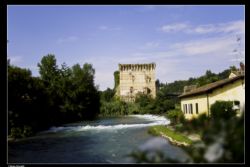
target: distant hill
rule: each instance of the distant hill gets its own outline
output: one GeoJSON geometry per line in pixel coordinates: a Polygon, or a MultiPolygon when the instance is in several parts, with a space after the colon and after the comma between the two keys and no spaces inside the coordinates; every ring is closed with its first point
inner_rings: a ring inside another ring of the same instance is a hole
{"type": "Polygon", "coordinates": [[[197,85],[197,87],[198,87],[220,80],[228,78],[231,72],[236,70],[236,66],[232,66],[227,69],[217,74],[212,72],[209,70],[207,70],[205,74],[199,77],[195,78],[191,77],[187,80],[178,80],[171,83],[160,83],[160,81],[158,80],[156,81],[156,85],[158,92],[164,92],[168,94],[179,94],[183,93],[184,86],[197,85]]]}

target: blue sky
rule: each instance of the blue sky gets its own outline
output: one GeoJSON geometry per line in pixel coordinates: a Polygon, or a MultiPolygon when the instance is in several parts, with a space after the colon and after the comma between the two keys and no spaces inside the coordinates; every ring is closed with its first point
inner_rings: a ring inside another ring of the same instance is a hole
{"type": "Polygon", "coordinates": [[[114,84],[113,72],[118,69],[118,63],[156,63],[156,76],[161,82],[168,83],[178,80],[182,80],[203,75],[208,69],[215,73],[220,72],[232,65],[239,66],[239,61],[245,62],[245,7],[241,5],[236,6],[232,5],[209,6],[199,5],[193,6],[175,5],[104,5],[86,5],[76,6],[72,5],[50,6],[43,5],[39,6],[32,5],[26,6],[18,6],[12,5],[7,8],[8,16],[7,22],[8,48],[8,57],[14,65],[25,68],[29,68],[32,72],[32,76],[39,76],[37,64],[42,57],[50,53],[55,55],[59,66],[64,62],[69,66],[77,64],[91,63],[96,70],[95,81],[100,90],[104,90],[108,87],[113,88],[114,84]],[[236,40],[239,36],[241,39],[240,43],[236,40]],[[237,52],[233,52],[236,48],[237,52]]]}

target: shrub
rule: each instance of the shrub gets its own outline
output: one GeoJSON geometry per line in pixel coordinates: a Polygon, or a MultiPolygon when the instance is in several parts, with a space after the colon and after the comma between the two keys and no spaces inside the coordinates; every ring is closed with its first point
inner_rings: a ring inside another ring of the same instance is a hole
{"type": "Polygon", "coordinates": [[[18,127],[13,127],[12,129],[11,127],[11,132],[10,136],[14,138],[14,139],[18,138],[22,138],[23,134],[22,136],[22,129],[18,127]]]}
{"type": "Polygon", "coordinates": [[[183,127],[184,127],[182,123],[178,123],[180,124],[176,124],[175,127],[176,131],[181,131],[179,132],[183,131],[183,127]]]}
{"type": "Polygon", "coordinates": [[[28,137],[32,135],[33,133],[32,128],[30,126],[26,126],[25,124],[23,131],[23,137],[28,137]]]}
{"type": "Polygon", "coordinates": [[[174,110],[170,110],[167,114],[167,118],[170,119],[171,124],[175,124],[180,123],[180,120],[183,120],[184,115],[183,114],[181,110],[176,109],[174,110]]]}
{"type": "Polygon", "coordinates": [[[185,125],[183,126],[179,126],[178,128],[178,124],[175,127],[177,131],[182,131],[180,132],[185,131],[199,133],[203,128],[208,126],[209,121],[209,117],[205,114],[202,114],[200,115],[196,118],[194,118],[190,120],[186,120],[184,116],[184,114],[182,114],[179,119],[179,123],[180,123],[179,125],[185,125]]]}
{"type": "Polygon", "coordinates": [[[221,119],[226,120],[236,116],[236,110],[233,110],[233,101],[216,101],[213,105],[212,103],[211,110],[211,118],[214,119],[221,119]]]}

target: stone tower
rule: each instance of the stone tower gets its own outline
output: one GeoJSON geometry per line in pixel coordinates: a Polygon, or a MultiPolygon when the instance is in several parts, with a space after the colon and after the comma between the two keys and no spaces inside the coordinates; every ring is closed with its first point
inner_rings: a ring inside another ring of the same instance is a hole
{"type": "Polygon", "coordinates": [[[144,94],[149,94],[153,98],[155,98],[156,94],[155,77],[155,71],[156,65],[155,63],[151,63],[149,64],[119,64],[119,87],[117,91],[117,95],[123,100],[128,102],[129,101],[134,101],[135,99],[136,94],[140,92],[144,94]]]}

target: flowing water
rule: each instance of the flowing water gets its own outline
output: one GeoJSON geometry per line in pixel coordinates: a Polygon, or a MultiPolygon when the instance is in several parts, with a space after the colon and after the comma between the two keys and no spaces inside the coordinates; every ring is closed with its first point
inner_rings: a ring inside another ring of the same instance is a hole
{"type": "MultiPolygon", "coordinates": [[[[129,159],[127,155],[147,141],[154,137],[150,135],[147,132],[148,127],[155,125],[167,124],[170,122],[163,117],[150,115],[132,115],[127,116],[108,118],[103,118],[98,120],[78,123],[69,124],[59,127],[53,127],[46,131],[41,132],[35,136],[11,143],[8,144],[8,162],[11,163],[129,163],[129,159]]],[[[168,154],[175,157],[183,157],[185,156],[181,149],[168,143],[167,148],[163,150],[168,154]]]]}

